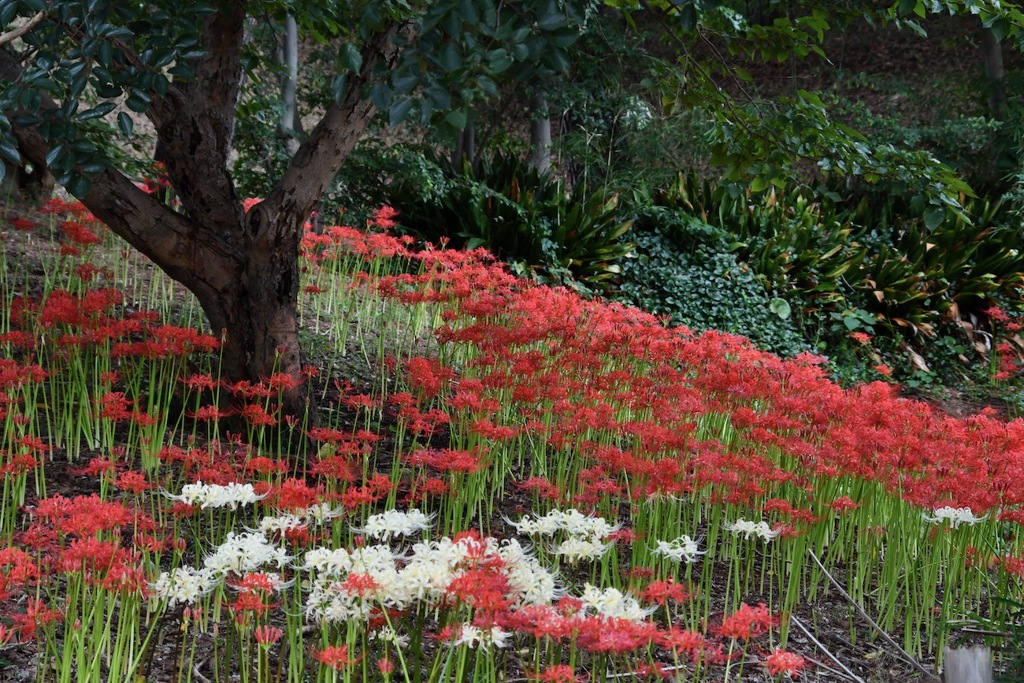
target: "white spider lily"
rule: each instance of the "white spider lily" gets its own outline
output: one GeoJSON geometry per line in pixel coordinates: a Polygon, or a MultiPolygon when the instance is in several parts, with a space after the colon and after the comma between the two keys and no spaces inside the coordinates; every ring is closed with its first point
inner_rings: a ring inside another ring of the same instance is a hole
{"type": "Polygon", "coordinates": [[[970,526],[985,520],[988,516],[975,517],[969,507],[957,508],[947,506],[933,510],[934,516],[924,515],[925,521],[935,524],[940,524],[948,521],[953,529],[957,528],[962,524],[966,524],[970,526]]]}
{"type": "Polygon", "coordinates": [[[657,541],[657,545],[653,552],[675,562],[685,562],[688,564],[695,562],[705,551],[699,551],[697,542],[688,536],[684,535],[679,538],[669,541],[657,541]]]}
{"type": "Polygon", "coordinates": [[[769,542],[778,536],[781,532],[777,530],[772,530],[766,521],[755,522],[742,519],[736,521],[725,528],[734,533],[743,534],[748,541],[754,536],[759,536],[764,542],[769,542]]]}
{"type": "Polygon", "coordinates": [[[252,484],[241,484],[233,482],[226,485],[206,484],[200,481],[196,483],[184,485],[179,496],[164,492],[168,498],[193,506],[198,505],[203,509],[227,507],[235,511],[239,506],[251,505],[265,497],[265,495],[256,494],[252,484]]]}

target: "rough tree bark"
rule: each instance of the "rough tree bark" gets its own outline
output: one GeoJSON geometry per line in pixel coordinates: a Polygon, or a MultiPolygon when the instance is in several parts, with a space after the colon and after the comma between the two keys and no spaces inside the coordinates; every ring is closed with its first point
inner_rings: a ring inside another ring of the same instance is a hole
{"type": "MultiPolygon", "coordinates": [[[[343,99],[330,105],[324,116],[297,151],[286,173],[265,199],[245,214],[228,170],[235,120],[235,108],[242,75],[241,56],[245,17],[245,2],[223,2],[221,11],[207,20],[204,30],[204,56],[194,62],[192,81],[173,84],[165,96],[154,97],[146,114],[154,124],[167,155],[168,175],[181,201],[182,213],[177,213],[142,191],[122,173],[110,168],[94,176],[83,204],[110,228],[197,296],[215,334],[223,334],[222,373],[231,380],[258,380],[282,371],[301,383],[302,367],[297,308],[299,286],[298,253],[304,222],[375,114],[375,106],[360,97],[360,90],[379,67],[393,68],[399,54],[393,38],[404,28],[395,24],[373,35],[364,46],[361,72],[351,76],[343,99]]],[[[49,145],[34,127],[14,129],[23,153],[35,164],[44,166],[49,145]]],[[[14,80],[23,69],[9,51],[0,49],[0,78],[14,80]]],[[[306,392],[301,386],[285,394],[285,412],[299,415],[306,406],[306,392]]]]}

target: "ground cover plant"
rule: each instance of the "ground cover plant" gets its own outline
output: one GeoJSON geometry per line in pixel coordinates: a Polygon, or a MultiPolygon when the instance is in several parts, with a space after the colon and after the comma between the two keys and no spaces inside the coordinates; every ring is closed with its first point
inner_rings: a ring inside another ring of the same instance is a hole
{"type": "MultiPolygon", "coordinates": [[[[3,495],[0,518],[0,665],[4,679],[79,681],[609,680],[659,678],[691,681],[871,678],[867,663],[837,656],[821,609],[843,591],[912,657],[934,666],[972,614],[999,621],[1022,599],[1024,425],[983,414],[962,420],[943,415],[880,382],[841,390],[812,355],[781,360],[735,335],[667,327],[653,315],[515,278],[485,252],[444,250],[387,234],[394,212],[381,208],[365,231],[337,225],[307,232],[303,240],[303,325],[318,351],[304,375],[321,401],[316,415],[279,417],[290,379],[277,373],[258,383],[220,381],[217,337],[199,331],[195,307],[137,255],[127,255],[81,206],[51,200],[38,218],[7,214],[0,286],[0,461],[3,495]]],[[[897,655],[851,604],[838,602],[844,639],[897,655]]]]}

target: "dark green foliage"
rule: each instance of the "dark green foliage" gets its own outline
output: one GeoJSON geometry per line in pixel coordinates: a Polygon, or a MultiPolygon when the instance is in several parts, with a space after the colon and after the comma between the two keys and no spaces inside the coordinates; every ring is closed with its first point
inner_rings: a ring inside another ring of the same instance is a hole
{"type": "Polygon", "coordinates": [[[701,182],[692,174],[679,176],[676,184],[659,199],[660,204],[679,208],[693,214],[729,233],[730,249],[755,272],[767,289],[795,296],[807,310],[827,312],[838,310],[845,306],[844,279],[863,262],[866,250],[852,238],[857,228],[835,215],[835,209],[807,188],[797,188],[788,193],[772,191],[766,194],[755,194],[734,184],[701,182]]]}
{"type": "Polygon", "coordinates": [[[758,275],[765,287],[799,304],[805,323],[818,326],[816,334],[830,336],[823,324],[847,310],[864,310],[874,316],[879,327],[930,337],[942,320],[958,320],[960,316],[980,315],[996,296],[1019,305],[1024,286],[1024,241],[1013,225],[1006,205],[973,200],[963,204],[972,221],[948,211],[934,211],[932,205],[879,193],[867,194],[850,207],[839,204],[832,193],[796,187],[793,191],[754,194],[735,185],[701,182],[691,175],[682,177],[660,202],[685,210],[728,232],[731,250],[758,275]]]}
{"type": "Polygon", "coordinates": [[[623,282],[619,291],[624,299],[653,313],[666,316],[671,322],[699,330],[716,329],[747,336],[763,347],[783,355],[794,355],[808,349],[785,311],[765,288],[751,269],[730,252],[729,236],[726,232],[699,219],[665,207],[652,207],[639,210],[634,226],[634,238],[637,244],[636,256],[623,265],[623,282]]]}
{"type": "Polygon", "coordinates": [[[366,205],[388,204],[399,210],[401,227],[426,240],[465,248],[486,247],[519,271],[532,273],[544,280],[602,290],[619,273],[618,261],[631,251],[632,244],[621,239],[631,225],[620,218],[615,197],[606,200],[595,194],[586,197],[582,191],[566,193],[562,182],[533,170],[515,157],[497,154],[482,160],[474,170],[470,165],[459,171],[427,151],[419,154],[399,146],[380,154],[360,152],[345,173],[342,191],[366,205]]]}

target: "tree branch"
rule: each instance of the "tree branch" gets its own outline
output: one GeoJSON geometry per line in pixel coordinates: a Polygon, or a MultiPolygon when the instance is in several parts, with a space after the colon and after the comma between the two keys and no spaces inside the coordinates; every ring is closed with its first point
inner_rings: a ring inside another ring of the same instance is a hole
{"type": "MultiPolygon", "coordinates": [[[[88,194],[80,198],[83,204],[115,233],[149,258],[175,280],[187,283],[202,301],[237,278],[237,268],[242,259],[231,246],[183,215],[179,214],[140,189],[128,178],[114,169],[107,169],[93,176],[88,194]]],[[[19,151],[34,165],[44,169],[50,144],[34,127],[15,127],[11,129],[18,142],[19,151]]],[[[0,78],[13,81],[20,77],[23,68],[7,50],[0,49],[0,78]]],[[[43,93],[42,109],[58,109],[57,103],[43,93]]]]}
{"type": "Polygon", "coordinates": [[[282,178],[267,197],[264,209],[274,213],[281,211],[307,216],[311,211],[376,113],[376,107],[360,93],[362,86],[372,81],[375,71],[380,67],[390,70],[396,66],[400,51],[394,39],[413,30],[410,25],[395,23],[372,36],[363,51],[363,64],[358,76],[349,82],[343,100],[330,105],[322,118],[296,153],[282,178]]]}
{"type": "Polygon", "coordinates": [[[40,11],[24,24],[0,35],[0,46],[11,42],[19,38],[41,22],[45,15],[45,11],[40,11]]]}

